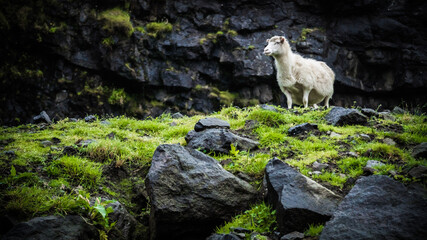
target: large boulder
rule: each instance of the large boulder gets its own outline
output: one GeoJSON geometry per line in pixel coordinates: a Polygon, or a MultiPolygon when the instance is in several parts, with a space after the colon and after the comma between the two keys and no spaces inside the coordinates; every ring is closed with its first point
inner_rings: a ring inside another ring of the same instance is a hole
{"type": "Polygon", "coordinates": [[[200,239],[205,238],[213,231],[215,227],[230,219],[233,215],[246,209],[256,198],[257,192],[250,184],[236,177],[221,167],[218,161],[198,151],[178,145],[166,145],[158,146],[153,156],[151,167],[147,176],[146,184],[151,203],[150,222],[151,239],[200,239]]]}
{"type": "Polygon", "coordinates": [[[230,130],[226,129],[208,129],[203,131],[197,132],[192,130],[186,135],[185,139],[187,143],[187,146],[196,149],[200,149],[206,151],[212,151],[222,153],[229,153],[231,144],[235,146],[239,149],[246,150],[250,150],[256,148],[260,143],[251,139],[234,134],[230,130]]]}
{"type": "Polygon", "coordinates": [[[427,158],[427,142],[424,142],[414,147],[412,152],[412,156],[415,158],[427,158]]]}
{"type": "Polygon", "coordinates": [[[66,216],[50,216],[34,218],[27,222],[20,223],[14,226],[1,240],[27,240],[25,239],[40,240],[52,239],[59,240],[98,240],[99,238],[98,230],[93,226],[86,223],[80,216],[70,215],[66,216]]]}
{"type": "Polygon", "coordinates": [[[368,117],[364,115],[357,110],[355,109],[350,109],[339,107],[333,107],[330,111],[325,117],[325,120],[330,124],[331,124],[335,126],[354,125],[365,125],[367,122],[368,117]]]}
{"type": "Polygon", "coordinates": [[[322,224],[329,220],[341,200],[341,197],[307,177],[298,172],[287,164],[276,158],[268,162],[265,169],[267,186],[268,191],[267,198],[269,202],[275,207],[278,226],[278,230],[283,234],[289,233],[295,231],[304,232],[309,226],[309,224],[322,224]]]}
{"type": "Polygon", "coordinates": [[[226,121],[216,118],[206,118],[200,120],[196,123],[194,128],[197,132],[212,128],[224,128],[228,129],[230,128],[230,124],[226,121]]]}
{"type": "Polygon", "coordinates": [[[326,224],[321,235],[320,239],[330,240],[339,239],[424,239],[427,234],[427,203],[426,192],[423,188],[411,189],[406,187],[401,183],[397,182],[386,176],[378,175],[360,178],[356,184],[341,203],[335,213],[331,221],[326,224]]]}

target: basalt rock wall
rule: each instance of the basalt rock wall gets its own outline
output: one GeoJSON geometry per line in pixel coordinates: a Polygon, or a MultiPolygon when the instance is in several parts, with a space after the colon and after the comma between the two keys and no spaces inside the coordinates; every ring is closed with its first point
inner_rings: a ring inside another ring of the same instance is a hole
{"type": "Polygon", "coordinates": [[[289,39],[292,49],[303,56],[325,61],[336,73],[335,93],[332,104],[341,106],[358,105],[376,108],[380,105],[386,108],[406,102],[410,108],[426,104],[427,76],[427,30],[425,26],[427,7],[426,1],[393,0],[379,1],[316,1],[308,0],[280,1],[276,0],[254,1],[192,1],[178,0],[82,1],[52,0],[12,1],[1,0],[0,20],[1,44],[0,56],[1,84],[0,112],[2,125],[29,121],[44,109],[53,120],[68,117],[83,117],[88,114],[126,114],[138,117],[155,116],[165,112],[181,111],[187,113],[216,111],[223,105],[247,106],[262,103],[280,104],[286,106],[286,101],[276,82],[272,58],[262,55],[266,39],[274,35],[284,35],[289,39]],[[157,28],[149,25],[154,22],[161,22],[157,28]]]}

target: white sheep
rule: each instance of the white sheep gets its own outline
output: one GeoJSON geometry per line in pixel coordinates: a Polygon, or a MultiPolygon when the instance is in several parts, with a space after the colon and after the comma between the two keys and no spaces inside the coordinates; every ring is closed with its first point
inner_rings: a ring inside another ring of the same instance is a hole
{"type": "Polygon", "coordinates": [[[310,103],[317,109],[317,104],[324,100],[325,106],[329,109],[329,101],[333,94],[333,86],[335,78],[335,75],[331,68],[328,67],[326,63],[312,59],[307,59],[297,54],[293,54],[289,44],[285,38],[281,36],[275,36],[267,40],[268,45],[265,47],[264,52],[265,55],[274,57],[277,74],[277,79],[279,87],[286,96],[287,100],[288,108],[292,108],[292,102],[301,105],[303,104],[306,109],[310,103]]]}

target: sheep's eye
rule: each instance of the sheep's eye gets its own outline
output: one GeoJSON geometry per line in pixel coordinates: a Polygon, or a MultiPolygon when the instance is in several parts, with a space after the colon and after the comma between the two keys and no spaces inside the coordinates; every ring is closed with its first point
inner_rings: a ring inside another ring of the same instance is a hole
{"type": "Polygon", "coordinates": [[[279,42],[275,42],[275,46],[277,44],[279,44],[279,42]]]}

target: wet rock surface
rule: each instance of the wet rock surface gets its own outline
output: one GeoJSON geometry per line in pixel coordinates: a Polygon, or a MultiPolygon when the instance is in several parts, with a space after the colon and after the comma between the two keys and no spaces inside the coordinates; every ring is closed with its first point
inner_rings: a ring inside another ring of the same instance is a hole
{"type": "Polygon", "coordinates": [[[367,117],[355,109],[351,109],[339,107],[333,107],[330,111],[325,117],[325,119],[328,123],[334,125],[334,126],[355,125],[365,125],[367,122],[367,117]]]}
{"type": "Polygon", "coordinates": [[[401,183],[397,182],[386,176],[374,175],[359,179],[356,184],[344,199],[335,212],[331,221],[327,222],[320,237],[321,240],[326,239],[414,239],[422,239],[427,233],[426,227],[427,222],[425,217],[427,213],[426,194],[425,189],[415,188],[408,188],[401,183]]]}
{"type": "Polygon", "coordinates": [[[47,239],[70,240],[95,240],[99,239],[98,231],[95,227],[88,224],[79,216],[70,215],[66,216],[56,216],[38,217],[26,222],[20,223],[14,226],[2,239],[5,240],[33,239],[38,240],[47,239]]]}
{"type": "Polygon", "coordinates": [[[146,184],[151,203],[150,224],[151,239],[203,239],[210,235],[214,228],[235,214],[247,208],[256,198],[256,190],[246,182],[236,177],[222,168],[218,161],[198,151],[177,145],[160,145],[155,151],[150,169],[147,178],[146,184]]]}
{"type": "Polygon", "coordinates": [[[287,164],[276,158],[269,161],[265,169],[268,192],[267,200],[274,206],[277,211],[276,214],[278,226],[278,230],[283,234],[290,233],[294,231],[302,232],[306,230],[310,224],[323,224],[330,219],[341,200],[341,197],[307,177],[298,172],[287,164]]]}

